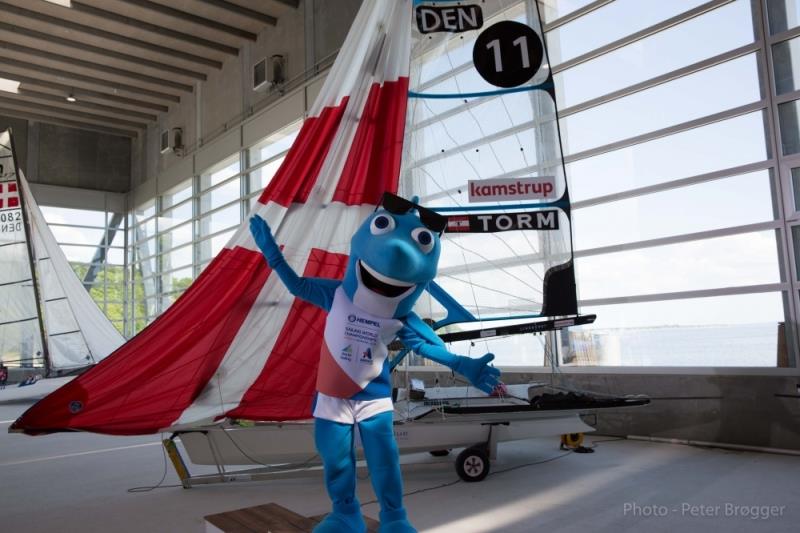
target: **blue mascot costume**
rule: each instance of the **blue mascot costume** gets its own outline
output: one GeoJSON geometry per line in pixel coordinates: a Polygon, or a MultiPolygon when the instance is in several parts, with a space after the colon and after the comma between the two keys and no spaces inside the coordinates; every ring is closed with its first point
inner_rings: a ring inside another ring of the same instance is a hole
{"type": "Polygon", "coordinates": [[[437,336],[412,310],[413,305],[435,275],[440,253],[440,236],[446,225],[446,218],[411,201],[386,193],[380,207],[361,225],[352,238],[349,261],[343,280],[299,277],[286,262],[266,222],[258,216],[251,218],[250,229],[267,262],[292,294],[328,311],[317,377],[317,396],[314,408],[316,445],[324,465],[326,487],[333,504],[333,511],[313,530],[318,533],[365,532],[366,528],[355,493],[356,481],[354,442],[354,424],[358,426],[374,489],[380,504],[380,532],[385,533],[408,533],[417,531],[409,524],[402,500],[402,483],[397,446],[393,434],[391,386],[387,344],[397,337],[408,348],[465,376],[478,388],[490,393],[498,382],[499,370],[487,365],[494,357],[491,353],[477,359],[450,354],[437,336]]]}

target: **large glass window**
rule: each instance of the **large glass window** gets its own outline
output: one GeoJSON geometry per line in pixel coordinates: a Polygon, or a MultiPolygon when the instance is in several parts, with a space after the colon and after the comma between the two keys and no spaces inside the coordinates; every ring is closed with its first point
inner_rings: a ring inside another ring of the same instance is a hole
{"type": "Polygon", "coordinates": [[[247,155],[249,168],[248,173],[248,180],[249,194],[256,199],[263,191],[280,167],[290,147],[297,137],[302,123],[298,121],[287,126],[266,138],[248,150],[247,155]]]}
{"type": "Polygon", "coordinates": [[[800,153],[800,122],[799,118],[800,112],[800,100],[795,100],[778,105],[778,115],[780,127],[781,150],[783,155],[790,155],[800,153]]]}
{"type": "Polygon", "coordinates": [[[781,292],[762,293],[596,306],[586,306],[582,311],[597,314],[598,318],[594,325],[571,328],[558,335],[563,364],[572,365],[653,366],[753,366],[776,367],[778,359],[778,324],[786,320],[781,292]]]}
{"type": "Polygon", "coordinates": [[[574,210],[575,250],[583,250],[679,235],[708,231],[775,220],[776,214],[769,170],[756,172],[697,184],[574,210]]]}
{"type": "Polygon", "coordinates": [[[566,154],[572,154],[692,120],[746,104],[759,101],[761,97],[755,54],[750,54],[623,98],[593,108],[567,117],[561,121],[566,154]]]}
{"type": "Polygon", "coordinates": [[[118,330],[124,333],[124,293],[125,289],[124,276],[124,240],[125,236],[124,217],[120,214],[99,210],[76,209],[46,206],[40,206],[46,222],[74,271],[94,301],[118,330]]]}
{"type": "Polygon", "coordinates": [[[720,170],[763,161],[769,158],[766,141],[763,112],[759,111],[703,126],[570,163],[566,166],[573,202],[664,183],[720,170]]]}
{"type": "Polygon", "coordinates": [[[547,37],[551,62],[556,65],[596,49],[702,4],[705,0],[616,0],[573,21],[550,32],[547,37]]]}
{"type": "Polygon", "coordinates": [[[238,154],[228,158],[222,162],[216,165],[202,174],[200,180],[200,187],[202,191],[219,184],[240,172],[240,165],[238,154]]]}
{"type": "Polygon", "coordinates": [[[767,0],[767,10],[769,23],[770,33],[774,35],[796,27],[800,24],[800,2],[797,0],[767,0]]]}
{"type": "Polygon", "coordinates": [[[556,75],[558,106],[563,109],[661,75],[753,42],[752,14],[749,0],[738,0],[705,14],[568,69],[556,75]],[[713,37],[709,36],[709,29],[713,29],[713,37]]]}
{"type": "MultiPolygon", "coordinates": [[[[545,337],[517,337],[453,345],[452,350],[472,355],[493,351],[500,365],[542,365],[555,348],[563,365],[716,366],[777,366],[779,324],[791,319],[786,303],[798,289],[782,250],[797,252],[779,194],[792,195],[794,158],[777,164],[775,159],[800,153],[800,120],[798,114],[797,38],[779,42],[755,42],[756,29],[764,26],[750,0],[735,0],[698,14],[690,12],[708,0],[614,0],[554,27],[546,36],[561,111],[570,110],[560,119],[573,211],[573,241],[581,312],[598,314],[596,323],[545,337]],[[771,153],[771,104],[765,54],[772,54],[780,131],[778,154],[771,153]],[[751,44],[750,53],[719,57],[751,44]]],[[[135,325],[138,330],[178,299],[194,277],[213,260],[238,228],[244,211],[260,196],[281,165],[300,128],[298,121],[204,171],[170,192],[132,210],[130,234],[135,325]]],[[[503,105],[499,98],[488,97],[466,104],[459,100],[412,102],[422,158],[413,170],[436,184],[436,191],[418,190],[423,202],[433,207],[452,203],[476,171],[484,175],[524,175],[541,171],[534,165],[537,140],[528,127],[541,117],[518,111],[529,105],[503,105]]],[[[465,306],[473,301],[476,285],[498,283],[487,263],[502,260],[511,279],[505,295],[490,303],[504,309],[530,308],[525,296],[527,276],[544,276],[540,267],[500,249],[470,250],[468,237],[459,240],[473,256],[464,268],[464,258],[443,252],[440,268],[465,306]]],[[[423,66],[420,76],[425,89],[444,93],[467,89],[460,68],[471,61],[471,51],[455,37],[446,57],[423,66]]],[[[799,0],[766,0],[770,35],[794,29],[800,24],[799,0]]],[[[543,3],[544,19],[549,23],[592,4],[591,0],[561,0],[543,3]]],[[[504,18],[517,18],[528,4],[513,0],[502,5],[504,18]]],[[[60,236],[77,256],[85,242],[69,240],[67,231],[60,236]]],[[[527,93],[518,93],[505,101],[524,103],[527,93]]]]}

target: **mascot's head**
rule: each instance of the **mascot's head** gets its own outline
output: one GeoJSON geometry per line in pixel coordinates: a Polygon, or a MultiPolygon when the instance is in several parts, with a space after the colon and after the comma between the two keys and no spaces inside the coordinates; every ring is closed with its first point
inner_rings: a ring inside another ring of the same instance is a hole
{"type": "Polygon", "coordinates": [[[343,282],[343,288],[355,305],[376,316],[400,318],[408,314],[424,289],[435,276],[440,252],[440,237],[446,226],[446,217],[424,208],[416,204],[417,199],[410,201],[385,192],[380,206],[364,222],[352,237],[349,263],[343,282]]]}

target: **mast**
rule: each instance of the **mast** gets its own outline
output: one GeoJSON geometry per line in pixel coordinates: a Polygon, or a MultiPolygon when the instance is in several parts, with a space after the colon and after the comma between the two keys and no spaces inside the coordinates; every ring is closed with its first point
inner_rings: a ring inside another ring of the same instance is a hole
{"type": "Polygon", "coordinates": [[[25,232],[29,263],[36,306],[42,346],[42,355],[44,359],[45,371],[45,377],[49,377],[51,370],[51,363],[43,314],[42,304],[34,256],[34,252],[32,240],[32,233],[29,221],[25,199],[25,193],[20,176],[12,129],[9,127],[9,139],[12,153],[12,157],[19,194],[20,208],[22,212],[24,232],[25,232]]]}

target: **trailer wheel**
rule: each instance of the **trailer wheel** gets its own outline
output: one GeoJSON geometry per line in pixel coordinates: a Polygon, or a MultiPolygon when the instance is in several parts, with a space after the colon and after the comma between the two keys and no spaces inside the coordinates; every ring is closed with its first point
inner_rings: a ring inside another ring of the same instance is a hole
{"type": "Polygon", "coordinates": [[[462,480],[466,482],[479,482],[486,478],[490,470],[490,462],[488,453],[483,446],[473,446],[462,451],[456,459],[456,469],[457,473],[462,480]]]}
{"type": "Polygon", "coordinates": [[[440,450],[432,450],[428,453],[433,456],[436,457],[442,457],[446,456],[450,454],[450,450],[448,449],[444,449],[440,450]]]}

